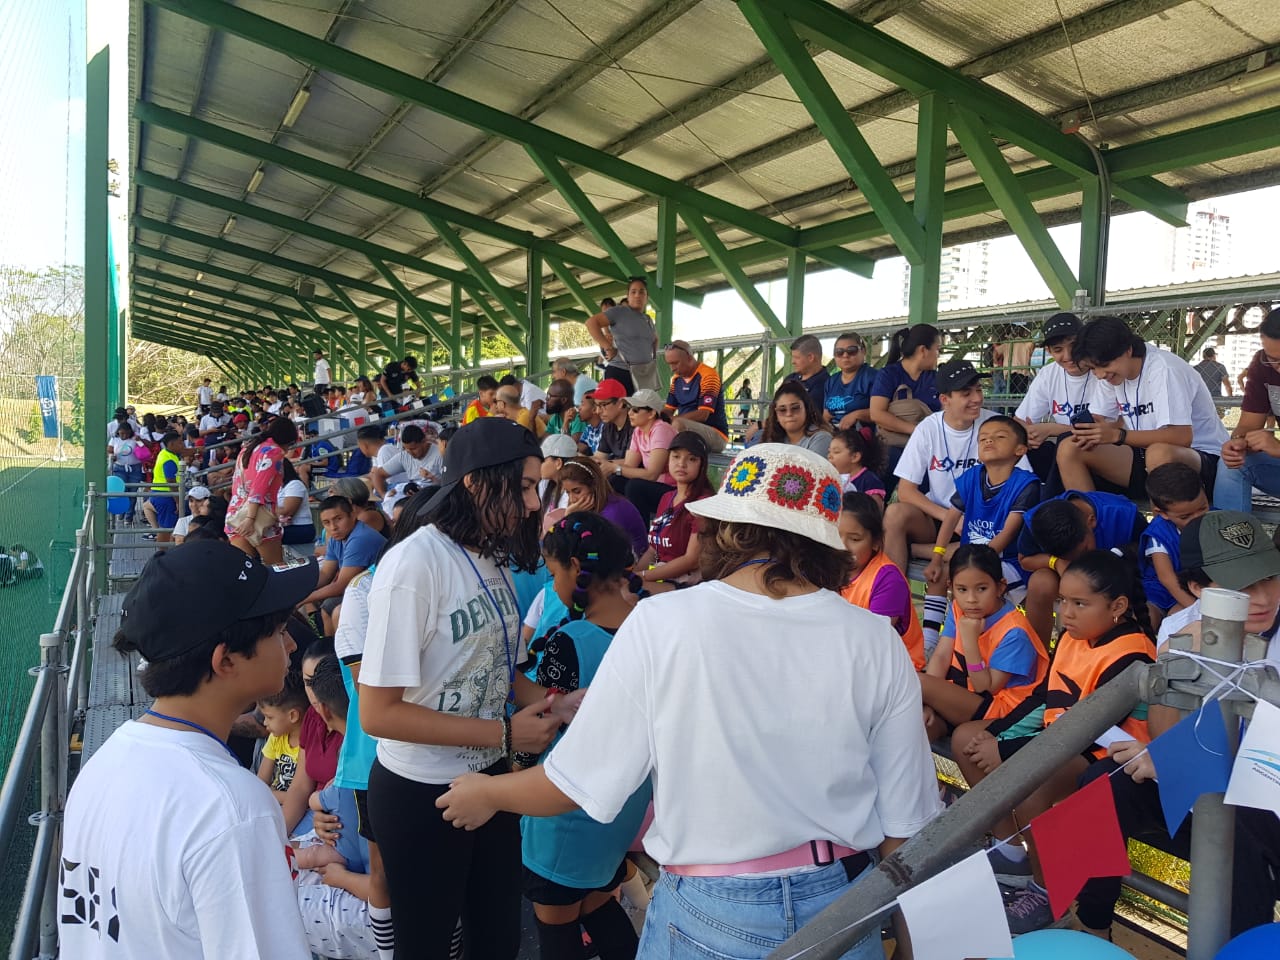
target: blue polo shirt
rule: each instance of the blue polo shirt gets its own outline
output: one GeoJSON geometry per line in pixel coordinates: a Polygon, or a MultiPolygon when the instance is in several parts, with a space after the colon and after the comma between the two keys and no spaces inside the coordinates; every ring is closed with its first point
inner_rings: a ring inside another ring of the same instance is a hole
{"type": "Polygon", "coordinates": [[[369,568],[375,561],[387,541],[382,535],[361,521],[357,521],[350,535],[344,540],[328,539],[324,561],[336,561],[339,567],[352,567],[369,568]]]}
{"type": "Polygon", "coordinates": [[[870,397],[885,397],[891,401],[906,398],[894,396],[900,386],[906,385],[914,398],[923,401],[934,413],[941,409],[936,383],[936,371],[921,371],[919,378],[914,380],[908,375],[900,363],[885,365],[878,373],[870,393],[870,397]]]}
{"type": "Polygon", "coordinates": [[[842,374],[838,371],[826,379],[822,406],[831,414],[833,420],[836,424],[848,413],[869,408],[870,395],[878,374],[877,370],[868,364],[863,364],[848,384],[844,383],[842,374]]]}

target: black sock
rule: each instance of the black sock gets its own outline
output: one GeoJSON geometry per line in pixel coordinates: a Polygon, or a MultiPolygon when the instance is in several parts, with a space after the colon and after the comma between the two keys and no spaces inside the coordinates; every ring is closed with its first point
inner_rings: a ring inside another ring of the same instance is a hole
{"type": "Polygon", "coordinates": [[[541,960],[585,960],[586,955],[579,923],[575,921],[567,924],[550,924],[538,919],[537,924],[541,960]]]}
{"type": "Polygon", "coordinates": [[[631,921],[619,902],[611,897],[605,904],[591,913],[582,916],[581,920],[602,960],[634,960],[637,954],[639,940],[631,921]]]}

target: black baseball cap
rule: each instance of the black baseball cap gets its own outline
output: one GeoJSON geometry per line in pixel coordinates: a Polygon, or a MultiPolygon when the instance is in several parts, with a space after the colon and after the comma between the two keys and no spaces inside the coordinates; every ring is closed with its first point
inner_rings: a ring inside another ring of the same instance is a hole
{"type": "Polygon", "coordinates": [[[1043,327],[1041,344],[1046,347],[1050,342],[1068,337],[1077,337],[1083,329],[1083,322],[1075,315],[1068,312],[1060,312],[1050,317],[1043,327]]]}
{"type": "Polygon", "coordinates": [[[706,464],[709,453],[707,444],[702,437],[692,431],[685,430],[678,433],[670,443],[669,450],[683,449],[693,453],[706,464]]]}
{"type": "Polygon", "coordinates": [[[978,371],[970,361],[959,359],[946,362],[939,366],[936,376],[936,387],[939,393],[945,393],[966,388],[985,376],[978,371]]]}
{"type": "Polygon", "coordinates": [[[1280,575],[1280,553],[1258,519],[1250,514],[1223,510],[1210,512],[1193,520],[1183,529],[1180,539],[1180,562],[1183,570],[1200,569],[1218,585],[1230,590],[1241,590],[1253,584],[1280,575]]]}
{"type": "Polygon", "coordinates": [[[222,541],[202,540],[184,544],[152,557],[123,602],[120,632],[149,662],[165,661],[189,653],[237,622],[292,609],[317,587],[319,566],[312,560],[266,567],[237,548],[222,541]],[[194,597],[201,598],[201,616],[191,617],[194,597]]]}
{"type": "Polygon", "coordinates": [[[459,429],[447,445],[440,477],[440,488],[428,503],[427,509],[433,509],[443,502],[453,488],[468,474],[475,470],[533,457],[543,459],[543,453],[534,433],[512,420],[492,416],[478,419],[459,429]]]}

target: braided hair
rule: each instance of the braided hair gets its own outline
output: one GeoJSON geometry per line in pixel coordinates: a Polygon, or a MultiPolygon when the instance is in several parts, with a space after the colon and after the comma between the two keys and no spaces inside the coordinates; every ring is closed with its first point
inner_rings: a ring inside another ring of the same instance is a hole
{"type": "Polygon", "coordinates": [[[585,614],[592,585],[598,582],[606,582],[627,576],[632,590],[637,592],[639,577],[629,571],[634,559],[629,539],[619,527],[596,513],[581,511],[570,514],[552,527],[542,541],[545,556],[568,568],[575,559],[580,563],[580,571],[569,604],[571,619],[581,619],[585,614]]]}

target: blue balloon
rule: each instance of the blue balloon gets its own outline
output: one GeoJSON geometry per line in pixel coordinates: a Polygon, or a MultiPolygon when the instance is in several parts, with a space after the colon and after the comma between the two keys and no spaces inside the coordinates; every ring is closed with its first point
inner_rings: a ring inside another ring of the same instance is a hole
{"type": "Polygon", "coordinates": [[[1259,958],[1273,958],[1280,955],[1280,923],[1270,923],[1249,930],[1232,939],[1216,954],[1216,960],[1259,960],[1259,958]]]}
{"type": "Polygon", "coordinates": [[[1013,939],[1015,960],[1112,960],[1132,960],[1132,955],[1113,943],[1084,932],[1064,929],[1044,929],[1018,936],[1013,939]]]}

